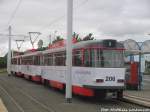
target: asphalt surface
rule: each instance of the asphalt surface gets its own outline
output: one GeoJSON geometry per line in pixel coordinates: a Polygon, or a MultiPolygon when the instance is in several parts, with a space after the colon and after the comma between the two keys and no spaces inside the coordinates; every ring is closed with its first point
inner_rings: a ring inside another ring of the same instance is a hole
{"type": "Polygon", "coordinates": [[[128,90],[124,91],[124,99],[125,99],[129,102],[135,103],[141,105],[146,106],[144,107],[149,107],[150,109],[150,75],[143,75],[142,88],[141,90],[128,90]]]}
{"type": "Polygon", "coordinates": [[[149,90],[150,92],[150,75],[143,75],[143,80],[142,85],[144,86],[142,86],[144,90],[149,90]]]}
{"type": "Polygon", "coordinates": [[[112,99],[113,98],[108,98],[104,100],[99,100],[92,98],[92,99],[80,97],[78,96],[73,96],[73,102],[69,104],[65,102],[65,96],[63,92],[54,89],[49,87],[44,87],[43,85],[37,84],[33,82],[25,80],[25,79],[12,76],[10,77],[3,73],[4,74],[0,74],[0,96],[9,112],[111,112],[120,111],[124,110],[128,111],[132,109],[137,109],[141,110],[146,108],[141,106],[129,103],[116,100],[112,99]]]}

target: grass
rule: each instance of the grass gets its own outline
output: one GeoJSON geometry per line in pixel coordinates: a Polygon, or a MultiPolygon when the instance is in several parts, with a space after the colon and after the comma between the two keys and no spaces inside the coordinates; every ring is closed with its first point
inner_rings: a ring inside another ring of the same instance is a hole
{"type": "Polygon", "coordinates": [[[0,68],[0,73],[3,73],[7,71],[7,69],[5,68],[0,68]]]}

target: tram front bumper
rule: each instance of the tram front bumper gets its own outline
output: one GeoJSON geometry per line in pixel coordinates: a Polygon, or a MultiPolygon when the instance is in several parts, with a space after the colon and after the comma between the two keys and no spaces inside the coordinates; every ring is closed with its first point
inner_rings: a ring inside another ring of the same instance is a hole
{"type": "Polygon", "coordinates": [[[99,86],[87,85],[83,85],[83,87],[91,89],[95,89],[98,90],[96,89],[101,90],[123,90],[127,87],[123,86],[99,86]]]}

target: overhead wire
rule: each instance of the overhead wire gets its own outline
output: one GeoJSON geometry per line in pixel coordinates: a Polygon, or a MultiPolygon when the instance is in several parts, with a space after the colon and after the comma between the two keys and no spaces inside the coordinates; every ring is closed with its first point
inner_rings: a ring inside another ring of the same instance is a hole
{"type": "MultiPolygon", "coordinates": [[[[57,22],[63,19],[66,15],[66,14],[63,15],[51,21],[49,25],[47,25],[40,29],[41,32],[43,32],[43,31],[57,22]]],[[[19,1],[16,6],[13,12],[10,17],[9,22],[8,20],[7,26],[10,25],[17,12],[17,11],[23,0],[19,0],[19,1]]],[[[89,1],[90,0],[84,0],[83,2],[76,7],[75,8],[75,9],[80,7],[85,4],[85,3],[89,1]]]]}
{"type": "MultiPolygon", "coordinates": [[[[13,12],[10,17],[9,22],[8,20],[7,26],[10,25],[16,14],[18,9],[19,9],[20,6],[23,0],[19,0],[13,12]]],[[[49,25],[47,25],[40,29],[41,32],[46,29],[54,24],[59,21],[63,19],[66,15],[66,14],[63,15],[57,18],[52,21],[51,22],[49,25]],[[41,30],[42,30],[42,31],[41,31],[41,30]]],[[[85,3],[89,1],[90,0],[84,0],[83,2],[76,7],[75,8],[75,9],[80,7],[85,4],[85,3]]]]}
{"type": "MultiPolygon", "coordinates": [[[[39,30],[42,32],[43,31],[57,22],[63,19],[66,15],[66,14],[63,15],[57,18],[50,22],[50,24],[45,26],[39,30]]],[[[84,0],[83,2],[74,8],[75,9],[81,7],[82,5],[86,5],[84,4],[86,3],[90,0],[84,0]]]]}
{"type": "Polygon", "coordinates": [[[16,6],[8,21],[7,26],[11,24],[12,21],[15,16],[20,5],[23,0],[19,0],[19,1],[16,6]]]}

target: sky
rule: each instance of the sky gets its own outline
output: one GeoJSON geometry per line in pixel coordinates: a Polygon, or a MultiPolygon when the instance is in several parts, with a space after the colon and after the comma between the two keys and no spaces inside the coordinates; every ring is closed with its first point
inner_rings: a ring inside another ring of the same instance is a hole
{"type": "MultiPolygon", "coordinates": [[[[150,0],[74,0],[73,23],[73,32],[78,33],[82,38],[89,33],[93,33],[93,36],[97,39],[106,39],[110,38],[112,39],[116,39],[120,41],[128,39],[133,39],[139,42],[142,42],[150,39],[150,24],[150,0]]],[[[40,32],[41,34],[38,39],[42,39],[44,42],[44,46],[48,45],[49,41],[54,39],[56,35],[60,35],[66,39],[67,19],[66,21],[67,11],[67,0],[0,0],[0,34],[8,35],[8,26],[11,25],[12,29],[12,35],[24,35],[29,36],[28,32],[40,32]],[[51,34],[51,39],[49,38],[51,34]]],[[[4,56],[8,49],[8,36],[0,36],[0,56],[4,56]]],[[[27,49],[31,49],[32,47],[30,43],[29,38],[26,38],[21,48],[21,52],[27,49]]],[[[12,49],[17,49],[15,41],[17,39],[23,39],[23,37],[12,37],[12,49]]],[[[32,35],[32,39],[36,36],[32,35]]],[[[38,45],[35,43],[35,47],[38,45]]]]}

